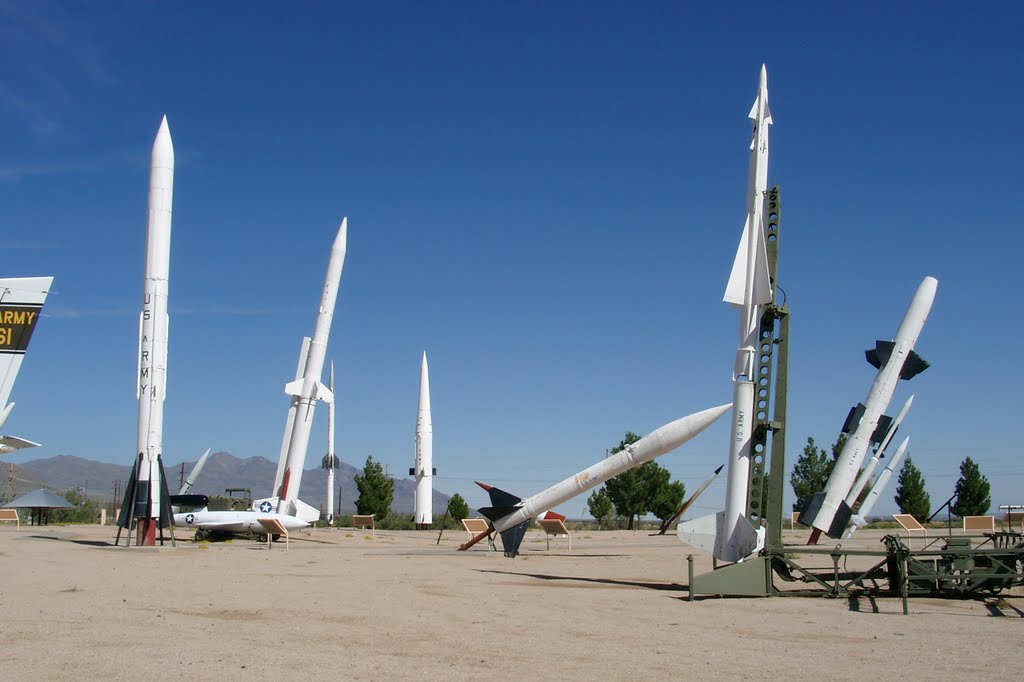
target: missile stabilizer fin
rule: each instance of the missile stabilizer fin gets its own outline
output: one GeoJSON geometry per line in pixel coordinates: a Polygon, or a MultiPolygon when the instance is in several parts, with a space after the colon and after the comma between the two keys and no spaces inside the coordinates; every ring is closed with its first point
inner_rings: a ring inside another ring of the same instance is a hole
{"type": "Polygon", "coordinates": [[[477,509],[479,512],[492,522],[497,521],[516,511],[520,505],[521,501],[519,497],[490,485],[477,481],[476,484],[488,492],[492,506],[477,509]]]}
{"type": "MultiPolygon", "coordinates": [[[[751,228],[749,219],[745,224],[723,299],[725,302],[735,305],[741,305],[745,303],[748,260],[749,230],[751,228]]],[[[761,305],[770,302],[772,298],[771,286],[768,268],[767,253],[762,225],[757,225],[758,237],[755,241],[756,252],[754,262],[753,290],[751,294],[751,304],[761,305]]]]}
{"type": "MultiPolygon", "coordinates": [[[[892,354],[895,342],[878,340],[874,349],[865,350],[866,360],[874,367],[879,369],[887,363],[892,354]]],[[[903,365],[900,372],[900,379],[909,380],[927,369],[930,365],[914,351],[911,351],[903,365]]]]}
{"type": "Polygon", "coordinates": [[[529,521],[525,521],[500,533],[505,557],[513,558],[517,555],[522,542],[529,527],[529,521]]]}
{"type": "MultiPolygon", "coordinates": [[[[826,533],[830,538],[840,538],[848,525],[852,516],[852,508],[844,501],[840,501],[832,522],[826,533]]],[[[800,513],[797,522],[806,527],[811,527],[820,511],[823,502],[827,494],[823,491],[814,494],[800,513]]]]}

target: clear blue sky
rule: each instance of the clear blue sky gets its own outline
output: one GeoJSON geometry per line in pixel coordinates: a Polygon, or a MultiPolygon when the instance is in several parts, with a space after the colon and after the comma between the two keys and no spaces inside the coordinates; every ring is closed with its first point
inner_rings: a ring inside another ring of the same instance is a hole
{"type": "MultiPolygon", "coordinates": [[[[164,444],[168,464],[194,459],[207,447],[276,461],[301,337],[311,334],[331,241],[343,214],[349,217],[348,251],[329,350],[339,377],[338,451],[358,467],[370,453],[400,474],[411,465],[420,352],[429,352],[437,488],[483,504],[473,478],[529,495],[596,462],[629,429],[643,434],[680,416],[728,401],[738,315],[720,300],[743,223],[750,108],[762,62],[768,67],[773,126],[769,179],[783,188],[781,281],[793,313],[789,440],[791,465],[808,437],[830,444],[852,404],[864,400],[874,374],[862,353],[877,338],[891,338],[918,282],[927,274],[939,278],[938,297],[917,348],[933,368],[896,392],[893,414],[912,391],[918,396],[904,429],[936,505],[950,496],[963,457],[971,455],[993,483],[993,504],[1022,503],[1019,366],[1024,136],[1021,132],[1024,8],[1018,3],[786,3],[769,11],[761,3],[528,3],[8,2],[0,2],[0,244],[6,277],[52,274],[57,278],[12,397],[18,405],[4,430],[45,443],[11,461],[66,454],[126,464],[133,460],[138,316],[141,302],[149,151],[162,115],[168,116],[176,152],[170,291],[170,369],[164,444]]],[[[725,421],[661,461],[691,489],[726,458],[725,421]]],[[[326,411],[320,410],[307,464],[317,462],[325,449],[326,411]]],[[[699,505],[709,511],[722,505],[724,475],[699,505]]],[[[892,511],[893,484],[878,512],[892,511]]],[[[562,511],[582,515],[582,497],[562,511]]]]}

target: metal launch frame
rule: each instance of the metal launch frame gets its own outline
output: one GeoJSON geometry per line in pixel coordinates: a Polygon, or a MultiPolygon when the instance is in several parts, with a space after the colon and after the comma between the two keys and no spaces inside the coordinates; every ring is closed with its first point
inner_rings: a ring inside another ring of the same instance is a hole
{"type": "Polygon", "coordinates": [[[698,595],[756,596],[901,597],[904,614],[908,613],[908,598],[915,596],[978,598],[995,594],[1003,589],[1024,585],[1024,533],[996,533],[979,546],[972,546],[971,537],[936,537],[921,550],[911,550],[895,535],[884,536],[885,550],[854,550],[841,547],[785,546],[782,541],[783,501],[786,471],[785,451],[790,315],[784,299],[780,302],[777,275],[781,214],[779,186],[773,186],[766,194],[764,206],[766,247],[773,300],[764,307],[760,322],[756,393],[756,424],[752,437],[746,516],[755,527],[765,526],[765,548],[757,555],[738,563],[716,566],[711,572],[694,575],[694,554],[688,556],[689,600],[698,595]],[[846,570],[848,557],[870,557],[876,560],[865,570],[846,570]],[[831,568],[807,566],[813,559],[831,564],[831,568]],[[791,585],[782,590],[777,580],[791,585]]]}

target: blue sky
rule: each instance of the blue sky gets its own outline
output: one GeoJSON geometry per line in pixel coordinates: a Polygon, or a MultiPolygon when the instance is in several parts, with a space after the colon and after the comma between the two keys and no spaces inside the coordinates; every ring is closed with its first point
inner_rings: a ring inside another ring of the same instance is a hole
{"type": "MultiPolygon", "coordinates": [[[[150,148],[162,115],[167,114],[176,150],[170,293],[169,381],[164,444],[168,464],[195,459],[206,447],[276,460],[301,337],[312,333],[329,247],[342,215],[349,216],[348,252],[329,349],[338,373],[338,452],[359,467],[369,453],[400,474],[411,464],[420,352],[427,350],[431,369],[436,487],[482,505],[475,478],[527,496],[586,467],[632,430],[643,434],[680,416],[730,400],[737,313],[720,301],[744,220],[749,112],[762,62],[768,67],[773,126],[769,181],[783,188],[781,279],[793,316],[788,439],[792,464],[808,436],[830,444],[852,404],[864,399],[874,375],[862,354],[878,338],[891,338],[918,283],[927,274],[940,279],[936,302],[917,348],[933,368],[896,392],[893,414],[912,391],[918,396],[903,429],[937,506],[951,494],[962,458],[972,456],[993,484],[993,504],[1024,503],[1018,436],[1020,312],[1022,92],[1024,9],[1010,1],[971,5],[908,3],[788,3],[767,13],[762,4],[612,3],[117,3],[0,1],[0,222],[5,276],[56,275],[55,284],[12,397],[18,405],[4,430],[45,443],[11,461],[66,454],[126,464],[133,460],[137,403],[134,392],[150,148]]],[[[726,457],[725,421],[660,462],[692,489],[726,457]]],[[[319,412],[307,464],[325,452],[326,411],[319,412]]],[[[699,504],[707,512],[722,505],[724,475],[699,504]]],[[[894,484],[876,511],[893,511],[894,484]]],[[[582,497],[562,511],[582,515],[582,497]]]]}

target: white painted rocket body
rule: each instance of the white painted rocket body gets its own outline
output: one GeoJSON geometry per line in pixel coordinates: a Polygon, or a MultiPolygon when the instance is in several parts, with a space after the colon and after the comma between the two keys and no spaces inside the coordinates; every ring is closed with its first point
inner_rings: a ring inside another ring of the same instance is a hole
{"type": "Polygon", "coordinates": [[[845,500],[847,505],[852,508],[866,485],[872,478],[879,462],[885,456],[885,451],[909,410],[915,397],[911,394],[893,422],[884,439],[878,446],[853,485],[845,500]]]}
{"type": "MultiPolygon", "coordinates": [[[[16,403],[8,401],[46,298],[52,285],[53,277],[0,278],[0,377],[0,429],[4,426],[16,403]]],[[[0,455],[24,448],[40,446],[36,442],[10,435],[0,435],[0,455]]]]}
{"type": "MultiPolygon", "coordinates": [[[[336,404],[333,399],[328,405],[328,419],[327,452],[324,463],[327,469],[327,504],[326,519],[329,526],[333,524],[334,516],[334,497],[335,471],[338,465],[335,449],[335,410],[336,404]]],[[[330,368],[330,381],[329,388],[333,396],[335,389],[334,366],[332,361],[330,368]]]]}
{"type": "Polygon", "coordinates": [[[414,522],[418,528],[428,528],[432,523],[432,478],[435,473],[432,463],[432,427],[428,367],[426,354],[424,351],[421,363],[418,409],[415,436],[415,459],[412,473],[415,477],[414,512],[414,522]]]}
{"type": "Polygon", "coordinates": [[[772,290],[768,270],[764,228],[764,200],[766,191],[769,149],[769,126],[773,123],[768,103],[766,66],[762,65],[757,96],[749,113],[753,126],[749,160],[745,224],[724,297],[726,302],[739,307],[739,340],[733,372],[733,410],[730,437],[725,505],[722,513],[681,523],[677,530],[680,538],[724,561],[738,561],[763,547],[763,529],[754,527],[746,518],[752,436],[756,417],[755,402],[756,365],[761,306],[772,301],[772,290]]]}
{"type": "MultiPolygon", "coordinates": [[[[879,369],[862,409],[856,408],[859,417],[836,462],[823,494],[819,493],[812,497],[807,510],[801,514],[801,522],[834,538],[841,537],[849,520],[850,509],[845,501],[871,443],[880,419],[887,408],[900,378],[910,379],[928,366],[913,350],[932,306],[937,288],[937,279],[926,276],[919,286],[892,342],[878,341],[875,349],[867,353],[869,361],[879,369]]],[[[816,534],[812,534],[812,543],[816,538],[816,534]]]]}
{"type": "Polygon", "coordinates": [[[696,413],[662,426],[638,441],[569,478],[525,500],[494,487],[477,482],[490,494],[492,506],[477,510],[491,521],[494,530],[501,533],[506,555],[515,556],[531,519],[626,471],[674,450],[695,437],[728,411],[732,405],[726,404],[696,413]]]}
{"type": "Polygon", "coordinates": [[[867,518],[886,486],[909,445],[909,436],[900,445],[888,464],[878,477],[861,507],[856,515],[852,517],[852,525],[846,537],[852,537],[856,530],[867,523],[867,518]]]}
{"type": "Polygon", "coordinates": [[[186,478],[179,490],[178,494],[183,495],[188,494],[201,472],[211,453],[211,449],[207,449],[195,464],[190,473],[186,478]]]}
{"type": "Polygon", "coordinates": [[[295,380],[285,385],[285,392],[291,399],[274,487],[278,501],[277,512],[294,515],[299,512],[298,496],[315,409],[316,401],[333,402],[333,392],[321,382],[322,373],[335,305],[346,253],[347,235],[347,218],[342,221],[332,246],[320,305],[312,338],[304,337],[295,380]]]}
{"type": "Polygon", "coordinates": [[[161,513],[161,468],[158,459],[162,453],[163,409],[166,391],[168,332],[168,286],[174,167],[174,150],[166,118],[164,116],[152,147],[150,184],[148,202],[147,241],[142,312],[140,318],[137,396],[139,402],[137,428],[137,490],[134,516],[137,520],[137,545],[154,545],[156,530],[161,513]]]}

